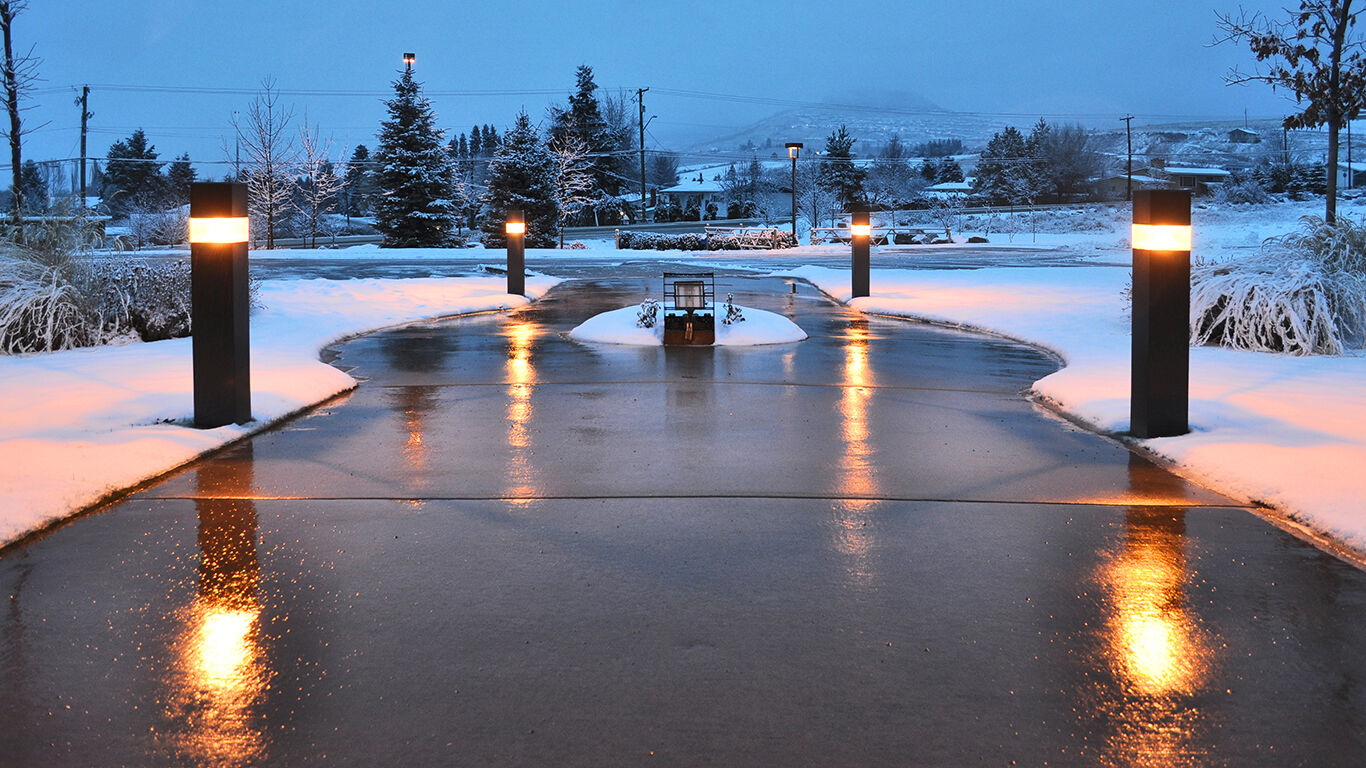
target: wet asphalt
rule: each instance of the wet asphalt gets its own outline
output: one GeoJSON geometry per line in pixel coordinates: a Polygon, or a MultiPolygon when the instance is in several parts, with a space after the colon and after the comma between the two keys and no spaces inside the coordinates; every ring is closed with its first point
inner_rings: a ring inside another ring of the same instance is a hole
{"type": "Polygon", "coordinates": [[[1366,742],[1366,574],[1294,538],[1237,504],[1036,408],[1019,393],[1058,364],[1041,352],[1005,341],[849,311],[803,284],[723,274],[718,292],[790,317],[811,335],[801,343],[748,348],[641,348],[576,344],[564,333],[585,318],[659,292],[642,270],[639,277],[573,280],[528,309],[420,324],[357,338],[328,356],[363,382],[354,393],[21,546],[0,557],[0,765],[1128,765],[1361,765],[1366,742]]]}

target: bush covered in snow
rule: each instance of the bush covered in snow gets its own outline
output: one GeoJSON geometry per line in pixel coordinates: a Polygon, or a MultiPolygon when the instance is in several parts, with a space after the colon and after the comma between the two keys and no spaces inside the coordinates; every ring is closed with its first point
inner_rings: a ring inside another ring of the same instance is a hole
{"type": "MultiPolygon", "coordinates": [[[[706,236],[700,233],[665,234],[645,232],[618,231],[617,236],[617,245],[618,249],[643,250],[654,250],[713,251],[754,249],[753,239],[736,234],[706,236]]],[[[790,231],[778,231],[775,240],[776,248],[789,248],[796,247],[796,240],[790,231]]]]}
{"type": "Polygon", "coordinates": [[[9,354],[58,350],[140,339],[146,341],[185,336],[190,334],[190,268],[187,260],[150,260],[124,255],[94,256],[93,251],[100,243],[100,228],[86,215],[53,216],[36,225],[25,226],[21,237],[12,232],[0,240],[0,352],[9,354]]]}
{"type": "Polygon", "coordinates": [[[1192,343],[1221,345],[1244,349],[1295,354],[1338,354],[1366,343],[1366,227],[1343,218],[1334,226],[1314,217],[1303,218],[1301,231],[1266,241],[1261,261],[1232,264],[1197,265],[1192,268],[1191,325],[1192,343]]]}

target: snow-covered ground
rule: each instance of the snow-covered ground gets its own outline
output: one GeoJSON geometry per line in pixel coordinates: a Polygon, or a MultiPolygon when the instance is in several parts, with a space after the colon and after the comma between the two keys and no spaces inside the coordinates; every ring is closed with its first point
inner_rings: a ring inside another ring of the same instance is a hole
{"type": "MultiPolygon", "coordinates": [[[[802,341],[808,335],[787,317],[771,312],[737,305],[743,316],[743,321],[726,324],[717,321],[715,333],[715,344],[719,346],[742,346],[775,344],[802,341]]],[[[601,343],[654,346],[663,344],[662,318],[650,328],[640,327],[637,321],[641,308],[639,304],[595,315],[570,331],[570,337],[580,341],[601,343]]]]}
{"type": "MultiPolygon", "coordinates": [[[[261,299],[266,308],[251,318],[251,374],[253,423],[207,430],[190,428],[193,412],[191,341],[185,339],[0,358],[0,543],[8,542],[100,500],[104,496],[171,469],[294,412],[354,387],[352,378],[319,360],[319,351],[333,341],[365,331],[415,320],[526,304],[527,299],[507,294],[505,277],[439,279],[269,281],[262,286],[261,299]]],[[[538,297],[559,281],[535,276],[527,280],[527,294],[538,297]]]]}
{"type": "MultiPolygon", "coordinates": [[[[1294,521],[1366,551],[1366,421],[1366,354],[1340,357],[1302,357],[1199,347],[1191,349],[1190,435],[1141,441],[1145,447],[1175,463],[1181,473],[1238,498],[1271,504],[1294,521]]],[[[850,272],[809,266],[791,272],[862,311],[913,317],[997,333],[1053,350],[1065,360],[1065,368],[1035,383],[1035,391],[1064,411],[1104,432],[1121,433],[1129,428],[1130,320],[1121,294],[1129,279],[1128,268],[1095,266],[1051,269],[1009,268],[940,271],[872,270],[871,296],[850,301],[850,272]]]]}
{"type": "MultiPolygon", "coordinates": [[[[266,310],[253,318],[253,409],[258,423],[201,432],[184,426],[192,413],[188,340],[0,359],[0,542],[9,541],[136,482],[161,473],[262,425],[353,386],[351,378],[317,360],[321,347],[348,334],[429,317],[519,304],[524,300],[504,294],[504,279],[494,278],[269,281],[262,290],[266,310]]],[[[1197,347],[1192,350],[1191,433],[1186,436],[1145,441],[1146,447],[1172,460],[1180,472],[1243,499],[1265,502],[1307,527],[1366,552],[1366,403],[1366,354],[1308,358],[1197,347]]],[[[1120,433],[1128,429],[1129,321],[1121,293],[1129,276],[1128,262],[1127,220],[1113,212],[1106,217],[1059,213],[1042,225],[1038,246],[1075,257],[1078,267],[874,270],[872,296],[851,302],[861,310],[930,319],[994,332],[1055,350],[1067,365],[1034,387],[1062,410],[1102,431],[1120,433]]],[[[1195,208],[1195,257],[1218,261],[1255,258],[1261,240],[1292,230],[1301,215],[1321,215],[1321,202],[1195,208]]],[[[684,259],[765,273],[773,269],[768,253],[618,252],[608,243],[593,243],[587,250],[534,252],[532,259],[587,258],[607,265],[628,258],[684,259]]],[[[806,266],[792,271],[843,301],[849,298],[848,270],[806,266]]],[[[373,247],[309,252],[273,252],[271,258],[378,257],[373,247]]],[[[780,251],[782,264],[848,252],[838,245],[780,251]]],[[[636,331],[634,306],[610,321],[609,342],[636,331]]],[[[996,232],[981,253],[1033,243],[1033,234],[1017,231],[1013,242],[996,232]]],[[[751,322],[734,326],[773,340],[758,310],[744,310],[751,322]]],[[[475,263],[500,264],[501,252],[465,251],[475,263]]],[[[1358,219],[1366,212],[1366,199],[1342,205],[1340,212],[1358,219]]],[[[528,281],[529,292],[539,296],[556,281],[539,277],[528,281]]],[[[405,252],[401,256],[449,258],[459,251],[405,252]]]]}

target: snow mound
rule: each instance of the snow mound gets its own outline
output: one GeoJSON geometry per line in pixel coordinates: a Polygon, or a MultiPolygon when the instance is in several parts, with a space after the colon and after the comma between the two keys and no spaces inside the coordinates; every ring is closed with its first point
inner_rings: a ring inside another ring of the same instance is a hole
{"type": "MultiPolygon", "coordinates": [[[[789,343],[806,339],[807,335],[800,327],[784,316],[766,311],[737,305],[745,317],[745,321],[727,325],[717,322],[715,342],[716,346],[739,346],[789,343]]],[[[598,314],[570,331],[570,337],[577,341],[634,345],[662,345],[662,319],[652,328],[642,328],[637,325],[639,304],[598,314]]]]}

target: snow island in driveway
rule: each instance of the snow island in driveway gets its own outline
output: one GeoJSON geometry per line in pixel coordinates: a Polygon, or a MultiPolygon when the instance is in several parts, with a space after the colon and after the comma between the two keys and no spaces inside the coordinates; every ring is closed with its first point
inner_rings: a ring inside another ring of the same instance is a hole
{"type": "Polygon", "coordinates": [[[602,313],[591,318],[570,331],[570,337],[578,341],[636,345],[710,345],[735,346],[789,343],[804,340],[808,336],[801,328],[784,316],[767,311],[735,305],[729,293],[720,308],[715,305],[714,277],[709,273],[698,274],[664,273],[664,302],[649,298],[640,304],[602,313]]]}

